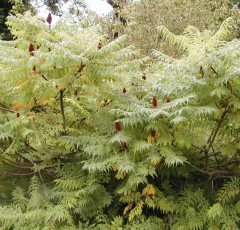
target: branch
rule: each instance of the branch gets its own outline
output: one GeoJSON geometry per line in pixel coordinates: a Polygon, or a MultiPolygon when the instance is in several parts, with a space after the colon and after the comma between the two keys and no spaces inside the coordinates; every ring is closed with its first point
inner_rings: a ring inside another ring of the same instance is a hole
{"type": "Polygon", "coordinates": [[[55,173],[55,171],[47,169],[44,169],[42,170],[48,173],[55,173]]]}
{"type": "Polygon", "coordinates": [[[204,174],[206,174],[206,171],[195,166],[190,163],[191,162],[186,161],[187,164],[191,166],[191,167],[204,174]]]}
{"type": "MultiPolygon", "coordinates": [[[[33,167],[35,164],[35,162],[30,159],[19,153],[17,153],[17,155],[29,162],[32,163],[33,167]]],[[[41,181],[42,182],[43,182],[43,178],[41,174],[41,171],[39,171],[38,174],[41,181]]]]}
{"type": "MultiPolygon", "coordinates": [[[[76,74],[75,75],[76,77],[78,73],[81,73],[86,65],[86,64],[81,63],[79,67],[78,65],[78,70],[76,74]]],[[[72,78],[74,79],[69,83],[67,87],[65,87],[63,91],[70,87],[74,82],[76,78],[72,78]]],[[[59,92],[59,90],[55,97],[55,99],[57,99],[59,92]]],[[[58,87],[59,86],[56,86],[56,90],[58,87]]],[[[68,89],[67,94],[69,91],[68,89]]],[[[77,66],[72,66],[75,67],[77,66]]]]}
{"type": "Polygon", "coordinates": [[[209,151],[211,148],[214,142],[220,128],[222,123],[223,122],[225,117],[227,113],[228,112],[229,112],[230,107],[227,107],[223,113],[219,121],[218,122],[216,129],[213,131],[208,141],[209,144],[207,148],[206,147],[206,152],[210,152],[209,151]]]}
{"type": "Polygon", "coordinates": [[[217,76],[218,74],[215,69],[211,66],[211,69],[217,76]]]}
{"type": "Polygon", "coordinates": [[[116,8],[120,6],[113,2],[115,1],[112,0],[107,0],[108,5],[109,4],[114,8],[116,8]]]}
{"type": "Polygon", "coordinates": [[[0,107],[0,110],[7,111],[8,112],[15,113],[16,111],[6,108],[0,107]]]}
{"type": "Polygon", "coordinates": [[[240,161],[240,160],[234,160],[236,161],[232,161],[221,164],[218,164],[212,167],[224,167],[229,165],[238,163],[239,165],[240,161]]]}
{"type": "Polygon", "coordinates": [[[34,167],[34,162],[30,159],[19,153],[15,153],[23,159],[33,164],[34,167]]]}
{"type": "Polygon", "coordinates": [[[43,184],[43,181],[44,183],[43,178],[41,174],[41,171],[39,171],[38,174],[40,179],[43,184]]]}
{"type": "Polygon", "coordinates": [[[66,121],[64,109],[63,100],[63,94],[64,90],[60,90],[60,105],[61,111],[63,122],[63,127],[64,131],[66,128],[66,121]]]}
{"type": "Polygon", "coordinates": [[[0,170],[0,173],[9,175],[18,176],[27,176],[35,174],[35,172],[31,173],[22,173],[24,174],[16,173],[11,173],[6,171],[0,170]]]}
{"type": "Polygon", "coordinates": [[[85,120],[88,118],[83,118],[80,120],[78,119],[72,122],[73,123],[69,126],[71,127],[77,122],[79,121],[80,124],[85,120]]]}
{"type": "Polygon", "coordinates": [[[233,176],[240,176],[240,173],[238,172],[229,171],[223,170],[210,171],[198,168],[198,167],[194,165],[189,162],[186,162],[188,165],[197,170],[197,171],[207,175],[210,176],[220,175],[220,176],[224,175],[233,176]]]}
{"type": "Polygon", "coordinates": [[[0,101],[0,105],[3,107],[8,109],[10,107],[8,107],[2,103],[0,101]]]}
{"type": "Polygon", "coordinates": [[[223,113],[219,121],[218,121],[216,129],[214,129],[209,137],[207,142],[208,146],[206,146],[203,148],[203,152],[205,155],[205,166],[208,171],[209,161],[209,152],[212,147],[213,144],[220,129],[222,122],[223,122],[226,115],[230,108],[229,106],[228,106],[223,113]]]}
{"type": "MultiPolygon", "coordinates": [[[[222,154],[222,152],[217,152],[215,153],[207,155],[210,157],[217,156],[220,154],[222,154]]],[[[206,157],[200,157],[202,158],[198,158],[201,160],[202,160],[206,157]]],[[[205,150],[202,150],[201,153],[204,153],[205,150]]]]}
{"type": "Polygon", "coordinates": [[[235,158],[239,156],[240,152],[238,149],[235,154],[230,158],[228,162],[230,162],[235,158]]]}
{"type": "Polygon", "coordinates": [[[107,4],[108,2],[112,7],[114,3],[112,0],[111,0],[107,0],[107,4]]]}
{"type": "MultiPolygon", "coordinates": [[[[76,74],[74,75],[77,77],[77,76],[79,73],[81,77],[82,75],[81,74],[83,70],[86,65],[86,64],[81,63],[76,74]]],[[[67,93],[73,88],[69,88],[73,85],[74,82],[77,78],[74,78],[73,77],[72,81],[70,81],[68,85],[65,89],[65,90],[67,89],[69,90],[65,93],[67,93]]]]}
{"type": "Polygon", "coordinates": [[[24,166],[16,163],[8,159],[2,157],[3,159],[2,158],[2,163],[4,163],[6,165],[20,169],[24,169],[31,170],[31,167],[29,166],[24,166]],[[9,162],[6,162],[7,161],[9,162]]]}
{"type": "Polygon", "coordinates": [[[45,80],[48,81],[48,79],[43,75],[40,76],[45,80]]]}
{"type": "Polygon", "coordinates": [[[78,70],[78,73],[81,73],[86,65],[86,64],[81,63],[78,70]]]}

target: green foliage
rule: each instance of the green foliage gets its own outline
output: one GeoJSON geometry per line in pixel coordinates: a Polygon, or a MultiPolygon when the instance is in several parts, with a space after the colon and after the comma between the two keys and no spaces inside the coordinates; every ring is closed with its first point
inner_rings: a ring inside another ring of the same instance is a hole
{"type": "Polygon", "coordinates": [[[8,33],[7,28],[5,24],[6,17],[8,16],[8,12],[11,10],[12,6],[11,2],[9,1],[2,1],[0,9],[0,31],[1,37],[5,38],[6,40],[8,36],[7,36],[9,32],[8,33]],[[4,37],[3,35],[4,33],[4,37]]]}
{"type": "Polygon", "coordinates": [[[12,35],[11,34],[7,27],[6,22],[6,18],[11,14],[23,13],[27,11],[28,10],[32,10],[30,11],[34,12],[34,10],[29,0],[20,1],[16,0],[3,0],[1,1],[0,12],[0,35],[2,39],[6,40],[10,40],[12,39],[12,35]]]}
{"type": "Polygon", "coordinates": [[[183,53],[177,50],[177,46],[169,46],[156,30],[157,26],[161,25],[166,27],[175,34],[182,34],[185,28],[190,25],[196,27],[201,31],[206,30],[216,31],[224,20],[232,14],[232,5],[229,0],[218,1],[212,0],[165,0],[161,1],[155,0],[139,0],[125,7],[123,11],[129,23],[125,33],[129,35],[129,41],[138,45],[138,47],[142,49],[145,54],[149,55],[152,51],[152,49],[158,49],[173,56],[178,56],[183,53]]]}
{"type": "Polygon", "coordinates": [[[138,58],[139,53],[132,45],[124,48],[125,36],[110,42],[99,32],[98,27],[87,27],[81,23],[62,20],[53,27],[28,12],[24,15],[10,16],[8,22],[15,40],[9,42],[1,41],[0,47],[4,54],[0,57],[0,90],[2,97],[0,103],[0,135],[1,173],[10,176],[27,176],[24,184],[29,184],[28,189],[18,186],[12,192],[12,200],[0,205],[0,224],[3,229],[174,229],[200,230],[205,229],[239,229],[239,186],[239,95],[239,62],[240,44],[238,40],[226,41],[231,34],[234,23],[232,18],[227,19],[213,36],[210,32],[201,32],[193,26],[187,28],[182,35],[175,35],[162,26],[158,27],[160,35],[183,50],[184,54],[180,59],[174,59],[156,50],[153,54],[154,58],[153,64],[146,68],[143,75],[142,70],[146,65],[147,60],[138,58]]]}

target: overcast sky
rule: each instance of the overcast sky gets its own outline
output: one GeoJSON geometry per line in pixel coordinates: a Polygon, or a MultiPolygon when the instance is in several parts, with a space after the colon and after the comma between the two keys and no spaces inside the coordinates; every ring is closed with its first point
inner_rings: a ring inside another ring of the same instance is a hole
{"type": "MultiPolygon", "coordinates": [[[[108,14],[112,9],[112,8],[107,2],[107,0],[83,0],[89,5],[90,9],[91,9],[97,13],[101,16],[101,15],[108,14]]],[[[49,12],[48,9],[47,11],[45,5],[44,7],[38,8],[38,12],[41,17],[46,18],[49,12]]],[[[53,15],[52,14],[53,19],[53,23],[57,21],[58,19],[59,18],[53,15]]],[[[67,3],[66,6],[68,5],[67,3]]]]}
{"type": "Polygon", "coordinates": [[[100,15],[105,14],[107,14],[112,8],[107,2],[106,0],[85,0],[85,2],[89,5],[92,10],[96,12],[100,15]]]}

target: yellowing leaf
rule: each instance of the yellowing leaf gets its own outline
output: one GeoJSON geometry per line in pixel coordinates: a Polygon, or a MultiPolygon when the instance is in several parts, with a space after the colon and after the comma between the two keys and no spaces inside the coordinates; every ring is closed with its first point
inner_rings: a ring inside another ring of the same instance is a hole
{"type": "Polygon", "coordinates": [[[25,77],[21,79],[17,82],[16,86],[20,86],[24,84],[27,80],[27,78],[25,77]]]}
{"type": "Polygon", "coordinates": [[[151,162],[155,167],[157,165],[161,162],[161,158],[159,156],[159,158],[152,160],[151,162]]]}
{"type": "Polygon", "coordinates": [[[159,132],[154,132],[154,136],[153,133],[150,133],[147,138],[148,143],[154,143],[158,138],[159,140],[160,134],[159,132]]]}
{"type": "Polygon", "coordinates": [[[113,171],[117,171],[118,169],[118,167],[115,163],[112,167],[113,171]]]}
{"type": "Polygon", "coordinates": [[[133,208],[129,214],[129,218],[128,219],[130,223],[134,218],[134,217],[139,216],[142,214],[142,211],[144,203],[143,201],[140,201],[136,206],[134,209],[133,208]]]}
{"type": "Polygon", "coordinates": [[[124,209],[123,214],[124,215],[129,212],[132,208],[132,204],[128,204],[124,209]]]}
{"type": "Polygon", "coordinates": [[[153,185],[152,184],[148,184],[143,190],[142,195],[151,196],[155,196],[156,192],[156,191],[153,185]]]}
{"type": "Polygon", "coordinates": [[[126,172],[125,171],[121,171],[117,173],[115,177],[115,178],[119,180],[120,179],[124,179],[126,175],[126,172]]]}
{"type": "Polygon", "coordinates": [[[64,89],[64,86],[60,85],[61,86],[57,86],[57,90],[60,91],[64,91],[65,87],[64,89]]]}
{"type": "Polygon", "coordinates": [[[221,217],[223,213],[223,207],[219,204],[221,203],[217,203],[213,205],[209,210],[207,214],[209,218],[213,219],[217,219],[221,217]]]}
{"type": "Polygon", "coordinates": [[[154,141],[154,136],[153,138],[151,134],[149,134],[147,138],[148,143],[153,143],[154,141]]]}
{"type": "Polygon", "coordinates": [[[35,112],[31,111],[30,111],[25,114],[28,116],[34,116],[35,114],[35,112]]]}

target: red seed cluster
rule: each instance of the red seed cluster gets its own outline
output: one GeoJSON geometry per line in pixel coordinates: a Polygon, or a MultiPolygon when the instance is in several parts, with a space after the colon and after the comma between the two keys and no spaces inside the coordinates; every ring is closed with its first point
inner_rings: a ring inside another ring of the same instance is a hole
{"type": "Polygon", "coordinates": [[[102,40],[100,40],[98,44],[98,50],[101,49],[103,44],[102,45],[102,40]]]}
{"type": "Polygon", "coordinates": [[[121,131],[121,126],[119,121],[117,119],[115,122],[115,130],[117,131],[121,131]]]}
{"type": "Polygon", "coordinates": [[[146,80],[146,75],[147,74],[143,73],[142,78],[144,80],[146,80]]]}
{"type": "Polygon", "coordinates": [[[52,21],[52,18],[51,13],[49,13],[46,19],[46,20],[48,23],[50,25],[52,21]]]}
{"type": "Polygon", "coordinates": [[[30,43],[29,48],[28,47],[29,53],[33,56],[34,55],[33,52],[35,51],[34,47],[32,43],[30,43]]]}
{"type": "Polygon", "coordinates": [[[199,71],[199,72],[202,76],[203,78],[204,74],[204,70],[202,66],[200,66],[199,71]]]}
{"type": "Polygon", "coordinates": [[[127,142],[121,142],[120,147],[120,151],[124,151],[128,149],[128,147],[126,143],[127,142]]]}
{"type": "Polygon", "coordinates": [[[154,139],[156,136],[156,131],[154,130],[151,131],[151,135],[154,139]]]}
{"type": "Polygon", "coordinates": [[[157,107],[157,99],[155,95],[152,100],[152,103],[153,107],[157,107]]]}

